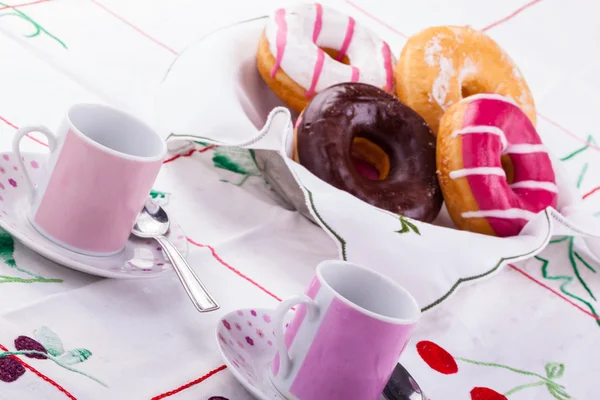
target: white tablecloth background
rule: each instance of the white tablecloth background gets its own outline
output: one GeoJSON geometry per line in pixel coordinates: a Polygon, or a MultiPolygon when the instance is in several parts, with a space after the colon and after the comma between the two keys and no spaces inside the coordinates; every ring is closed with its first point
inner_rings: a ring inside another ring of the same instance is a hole
{"type": "MultiPolygon", "coordinates": [[[[57,334],[68,349],[85,348],[93,355],[75,367],[107,383],[108,388],[46,360],[22,359],[33,368],[13,383],[0,382],[0,399],[148,399],[152,398],[199,399],[222,396],[232,400],[251,398],[223,366],[216,347],[213,330],[220,315],[240,307],[275,307],[279,299],[303,291],[319,261],[337,256],[335,247],[326,234],[298,214],[284,209],[259,176],[250,176],[238,187],[245,176],[213,166],[214,150],[183,155],[165,165],[154,188],[168,194],[168,210],[189,237],[189,260],[222,305],[221,311],[201,316],[191,305],[174,273],[156,280],[128,281],[101,279],[65,269],[14,243],[13,257],[17,266],[42,276],[63,280],[57,283],[0,282],[0,346],[14,351],[14,339],[21,335],[33,336],[35,330],[45,325],[57,334]]],[[[192,0],[51,0],[26,3],[5,0],[16,9],[0,5],[0,138],[0,150],[9,152],[16,127],[40,123],[55,129],[67,108],[75,102],[101,102],[122,108],[154,124],[156,120],[155,94],[173,59],[191,42],[219,27],[250,17],[266,14],[280,2],[265,0],[203,2],[192,0]],[[36,22],[41,29],[38,36],[26,37],[36,31],[36,22]]],[[[536,259],[505,268],[497,277],[461,288],[454,296],[423,315],[422,321],[401,360],[432,399],[468,399],[474,387],[488,387],[502,394],[538,379],[491,363],[548,376],[545,369],[549,362],[564,364],[562,375],[555,380],[567,395],[551,394],[546,386],[533,386],[507,395],[511,399],[598,399],[596,371],[600,370],[600,351],[596,343],[600,328],[595,292],[600,292],[599,265],[584,249],[570,250],[569,239],[552,245],[536,259]],[[433,370],[416,351],[418,342],[433,341],[452,354],[481,364],[458,360],[458,373],[446,375],[433,370]]],[[[397,0],[331,0],[331,4],[355,16],[385,38],[397,56],[407,36],[429,25],[454,24],[484,29],[505,48],[520,67],[534,93],[538,111],[538,128],[546,144],[561,158],[582,150],[563,162],[587,200],[600,209],[600,191],[593,192],[600,183],[600,136],[595,133],[600,87],[598,6],[591,1],[513,0],[492,3],[473,0],[397,0]]],[[[22,272],[0,262],[0,275],[24,277],[22,272]]],[[[32,140],[23,141],[23,150],[43,152],[48,149],[32,140]]]]}

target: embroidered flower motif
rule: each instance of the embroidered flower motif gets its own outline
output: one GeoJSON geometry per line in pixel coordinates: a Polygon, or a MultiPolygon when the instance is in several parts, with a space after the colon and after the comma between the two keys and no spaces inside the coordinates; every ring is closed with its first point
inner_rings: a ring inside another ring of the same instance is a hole
{"type": "Polygon", "coordinates": [[[218,335],[220,341],[224,343],[225,344],[227,343],[226,339],[224,337],[220,332],[218,335]]]}
{"type": "Polygon", "coordinates": [[[8,154],[3,154],[3,159],[7,161],[11,160],[10,159],[8,154]]]}
{"type": "Polygon", "coordinates": [[[251,327],[253,326],[251,321],[247,321],[248,326],[251,327]]]}
{"type": "Polygon", "coordinates": [[[17,183],[14,179],[10,178],[8,181],[11,186],[16,187],[17,187],[17,183]]]}
{"type": "Polygon", "coordinates": [[[240,324],[236,322],[235,325],[235,326],[240,332],[242,329],[242,328],[240,324]]]}
{"type": "Polygon", "coordinates": [[[0,167],[0,173],[5,174],[6,172],[5,168],[4,167],[0,167]]]}
{"type": "Polygon", "coordinates": [[[266,314],[263,316],[263,320],[267,323],[271,323],[271,317],[269,315],[266,314]]]}
{"type": "Polygon", "coordinates": [[[23,355],[27,357],[43,360],[50,359],[58,365],[71,371],[79,373],[105,386],[101,381],[73,368],[73,365],[87,360],[92,354],[89,350],[81,348],[77,348],[69,350],[65,350],[59,337],[47,327],[41,327],[35,331],[35,339],[22,335],[16,338],[14,341],[16,351],[8,351],[0,352],[0,381],[7,382],[14,382],[25,373],[25,368],[18,359],[13,356],[18,355],[23,355]]]}
{"type": "Polygon", "coordinates": [[[39,168],[39,164],[34,160],[32,160],[30,164],[31,164],[32,168],[36,169],[39,168]]]}
{"type": "Polygon", "coordinates": [[[491,389],[484,387],[476,387],[471,390],[470,394],[472,400],[507,400],[507,397],[491,389]]]}
{"type": "Polygon", "coordinates": [[[549,392],[555,399],[560,400],[573,398],[566,391],[565,386],[555,381],[557,379],[563,376],[565,369],[564,364],[556,362],[548,362],[545,367],[546,376],[530,371],[520,369],[497,363],[493,363],[473,360],[461,357],[454,357],[449,353],[438,345],[429,341],[422,341],[417,344],[417,352],[426,363],[433,369],[443,374],[453,374],[458,372],[457,361],[484,367],[498,368],[511,371],[516,374],[525,375],[529,377],[537,377],[539,381],[523,385],[519,385],[507,391],[505,395],[499,393],[487,387],[476,387],[471,390],[471,400],[506,400],[508,395],[537,386],[545,386],[549,392]]]}
{"type": "Polygon", "coordinates": [[[231,330],[231,326],[229,322],[227,320],[223,320],[222,322],[224,326],[225,326],[227,330],[231,330]]]}
{"type": "Polygon", "coordinates": [[[448,375],[449,374],[453,374],[458,372],[458,367],[456,361],[452,355],[435,343],[428,341],[420,341],[416,346],[418,353],[428,366],[440,373],[448,375]]]}
{"type": "Polygon", "coordinates": [[[271,345],[273,344],[271,340],[268,340],[267,342],[269,346],[273,346],[271,345]]]}
{"type": "Polygon", "coordinates": [[[257,329],[256,332],[257,334],[261,339],[264,338],[264,333],[259,329],[257,329]]]}
{"type": "Polygon", "coordinates": [[[257,315],[256,311],[254,310],[252,310],[250,311],[251,315],[256,317],[257,315]]]}
{"type": "Polygon", "coordinates": [[[241,341],[237,341],[238,346],[243,349],[244,347],[243,343],[241,341]]]}
{"type": "Polygon", "coordinates": [[[254,342],[252,338],[248,336],[246,336],[246,339],[245,337],[247,343],[252,346],[254,346],[254,342]]]}
{"type": "Polygon", "coordinates": [[[240,310],[238,310],[237,313],[238,316],[243,316],[243,312],[240,310]]]}
{"type": "Polygon", "coordinates": [[[5,189],[5,187],[1,182],[0,185],[0,189],[5,189]]]}

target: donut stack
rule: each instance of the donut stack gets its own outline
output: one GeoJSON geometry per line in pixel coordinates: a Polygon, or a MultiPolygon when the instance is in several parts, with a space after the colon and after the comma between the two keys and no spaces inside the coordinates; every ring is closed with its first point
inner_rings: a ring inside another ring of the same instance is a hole
{"type": "Polygon", "coordinates": [[[300,114],[295,126],[294,159],[324,181],[377,207],[420,221],[433,222],[444,202],[457,228],[479,233],[504,237],[518,235],[529,220],[546,207],[556,207],[558,192],[551,160],[535,128],[535,107],[531,93],[520,71],[507,54],[488,35],[470,28],[451,26],[428,28],[409,38],[396,61],[387,43],[349,16],[316,3],[277,9],[268,20],[258,46],[257,68],[264,81],[281,100],[300,114]]]}

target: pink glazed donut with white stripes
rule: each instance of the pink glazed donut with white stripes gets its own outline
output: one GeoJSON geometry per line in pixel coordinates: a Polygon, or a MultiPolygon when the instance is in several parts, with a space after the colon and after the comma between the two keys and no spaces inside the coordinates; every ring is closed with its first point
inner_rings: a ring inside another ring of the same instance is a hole
{"type": "Polygon", "coordinates": [[[518,235],[530,219],[548,207],[556,207],[558,194],[552,162],[533,124],[524,112],[509,98],[495,94],[478,94],[464,99],[449,108],[442,117],[438,134],[436,157],[439,181],[447,208],[452,219],[459,229],[490,235],[505,237],[518,235]]]}
{"type": "Polygon", "coordinates": [[[285,103],[293,109],[299,112],[303,110],[314,95],[322,90],[338,83],[357,82],[367,83],[380,88],[390,93],[394,93],[394,80],[393,67],[395,60],[387,43],[372,32],[359,24],[351,17],[317,3],[295,5],[288,8],[277,9],[269,19],[260,40],[257,55],[257,66],[260,74],[272,91],[285,103]]]}

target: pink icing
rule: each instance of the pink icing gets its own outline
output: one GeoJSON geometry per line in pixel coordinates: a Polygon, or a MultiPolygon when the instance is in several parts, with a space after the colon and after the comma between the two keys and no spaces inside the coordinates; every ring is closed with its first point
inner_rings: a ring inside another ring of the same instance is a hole
{"type": "Polygon", "coordinates": [[[317,47],[317,59],[312,76],[312,80],[310,88],[306,91],[306,98],[310,98],[314,96],[315,90],[317,84],[323,68],[325,58],[325,54],[323,50],[317,47]]]}
{"type": "MultiPolygon", "coordinates": [[[[537,213],[550,206],[555,207],[557,202],[557,193],[545,189],[517,188],[510,188],[505,177],[494,175],[469,175],[467,177],[471,190],[480,210],[504,210],[512,208],[521,209],[537,213]]],[[[541,140],[530,120],[519,108],[510,103],[494,99],[478,99],[470,102],[464,115],[462,128],[474,126],[496,126],[503,131],[509,145],[522,144],[542,144],[541,140]]],[[[462,151],[464,168],[489,167],[501,167],[502,144],[499,136],[488,133],[462,134],[462,151]]],[[[510,154],[515,170],[514,182],[533,181],[555,183],[555,176],[549,156],[545,151],[525,154],[510,154]]],[[[528,221],[522,219],[487,217],[488,222],[497,235],[502,237],[518,235],[528,221]]]]}
{"type": "Polygon", "coordinates": [[[393,66],[391,52],[388,44],[384,42],[382,49],[382,53],[384,60],[384,64],[386,72],[386,91],[391,91],[393,87],[393,66]]]}
{"type": "Polygon", "coordinates": [[[358,82],[360,74],[359,69],[353,66],[352,67],[352,71],[351,82],[358,82]]]}
{"type": "Polygon", "coordinates": [[[285,9],[278,9],[275,14],[275,21],[278,27],[277,31],[276,44],[276,61],[274,65],[270,75],[272,78],[275,77],[277,71],[282,61],[285,50],[287,38],[287,24],[285,18],[285,9]]]}
{"type": "Polygon", "coordinates": [[[346,31],[344,40],[341,48],[337,56],[337,61],[342,61],[349,47],[354,33],[355,21],[352,17],[349,17],[349,19],[346,31]]]}
{"type": "Polygon", "coordinates": [[[322,28],[322,5],[318,3],[315,4],[316,8],[316,16],[315,23],[313,31],[313,43],[317,44],[316,43],[322,28]]]}

